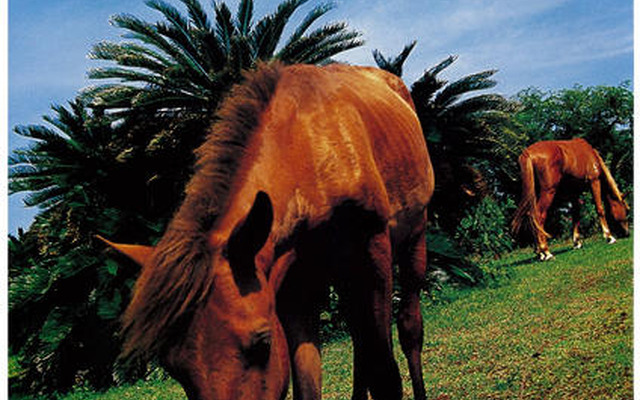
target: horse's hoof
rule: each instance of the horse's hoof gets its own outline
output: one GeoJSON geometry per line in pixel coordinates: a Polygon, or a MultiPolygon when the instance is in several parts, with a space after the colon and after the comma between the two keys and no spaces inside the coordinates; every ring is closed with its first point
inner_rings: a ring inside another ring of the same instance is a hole
{"type": "Polygon", "coordinates": [[[553,254],[548,251],[546,251],[544,252],[539,254],[539,257],[540,261],[546,261],[551,259],[554,257],[553,254]]]}
{"type": "Polygon", "coordinates": [[[608,242],[609,244],[613,244],[616,243],[617,240],[612,236],[608,238],[608,242]]]}
{"type": "Polygon", "coordinates": [[[573,248],[577,250],[577,249],[581,249],[583,247],[583,243],[581,242],[578,242],[574,243],[574,244],[573,248]]]}

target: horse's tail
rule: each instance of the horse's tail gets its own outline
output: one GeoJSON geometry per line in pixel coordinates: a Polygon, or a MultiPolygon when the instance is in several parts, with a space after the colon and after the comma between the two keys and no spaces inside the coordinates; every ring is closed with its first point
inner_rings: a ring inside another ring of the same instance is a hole
{"type": "Polygon", "coordinates": [[[512,233],[517,236],[525,220],[536,237],[540,233],[546,236],[550,237],[538,220],[536,209],[537,207],[535,188],[535,177],[533,164],[528,152],[525,150],[518,159],[521,171],[522,187],[522,194],[520,202],[511,224],[512,233]]]}
{"type": "Polygon", "coordinates": [[[610,171],[603,160],[598,151],[594,149],[594,153],[599,163],[600,168],[604,175],[605,180],[612,194],[616,199],[624,204],[628,207],[624,199],[623,195],[620,191],[610,171]]]}

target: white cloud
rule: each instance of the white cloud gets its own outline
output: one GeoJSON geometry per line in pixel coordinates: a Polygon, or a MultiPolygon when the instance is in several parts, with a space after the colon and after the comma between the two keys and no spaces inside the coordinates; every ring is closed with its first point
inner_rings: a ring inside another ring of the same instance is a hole
{"type": "Polygon", "coordinates": [[[380,49],[385,55],[394,56],[411,40],[418,39],[418,44],[405,65],[405,81],[412,82],[420,76],[424,69],[434,65],[450,54],[458,54],[461,58],[446,72],[454,72],[456,77],[486,69],[500,69],[497,79],[507,78],[512,80],[505,87],[514,88],[524,87],[541,82],[525,82],[537,73],[542,74],[571,76],[571,70],[586,63],[604,60],[633,53],[632,18],[628,13],[629,6],[622,0],[603,8],[588,0],[548,0],[528,1],[500,0],[465,0],[420,2],[407,0],[397,1],[372,1],[365,4],[362,0],[341,3],[339,9],[351,26],[364,32],[368,44],[365,48],[352,51],[340,58],[359,64],[372,64],[371,49],[380,49]]]}

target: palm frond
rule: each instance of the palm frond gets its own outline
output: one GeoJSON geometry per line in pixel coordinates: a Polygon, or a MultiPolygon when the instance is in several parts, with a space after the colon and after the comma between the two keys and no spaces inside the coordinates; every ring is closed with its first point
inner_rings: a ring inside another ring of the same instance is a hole
{"type": "Polygon", "coordinates": [[[138,108],[147,108],[151,107],[157,109],[165,109],[172,110],[186,108],[197,110],[205,111],[209,100],[207,94],[187,93],[182,93],[175,91],[149,90],[140,90],[131,99],[131,106],[138,108]]]}
{"type": "Polygon", "coordinates": [[[130,43],[116,43],[104,41],[95,45],[88,55],[90,59],[113,61],[123,66],[145,69],[158,74],[162,73],[172,63],[160,54],[145,47],[130,43]]]}
{"type": "Polygon", "coordinates": [[[215,4],[216,26],[216,32],[218,39],[222,44],[222,47],[225,55],[229,55],[231,44],[231,39],[235,32],[235,27],[232,18],[232,14],[228,7],[225,3],[215,4]]]}
{"type": "Polygon", "coordinates": [[[161,35],[169,39],[182,50],[183,54],[190,60],[200,73],[193,76],[193,79],[200,80],[204,85],[209,84],[207,71],[207,67],[200,62],[199,48],[198,43],[194,42],[194,36],[188,20],[174,7],[161,0],[147,1],[147,5],[163,14],[169,24],[159,22],[155,24],[156,31],[161,35]]]}
{"type": "Polygon", "coordinates": [[[189,31],[189,21],[183,17],[178,9],[162,0],[148,0],[144,3],[149,7],[160,12],[166,19],[172,23],[175,27],[179,29],[185,34],[189,31]]]}
{"type": "Polygon", "coordinates": [[[448,67],[454,62],[457,60],[458,56],[456,55],[451,55],[445,59],[435,66],[425,71],[426,72],[422,75],[425,76],[429,76],[434,77],[438,75],[438,74],[448,67]]]}
{"type": "Polygon", "coordinates": [[[238,7],[237,16],[236,27],[238,31],[241,36],[247,36],[251,29],[251,22],[253,15],[253,0],[241,0],[238,7]]]}
{"type": "Polygon", "coordinates": [[[494,87],[497,83],[495,80],[488,79],[498,71],[496,70],[488,70],[485,71],[466,76],[446,86],[436,97],[435,102],[440,107],[445,107],[455,102],[463,95],[475,91],[487,89],[494,87]]]}
{"type": "Polygon", "coordinates": [[[337,53],[362,45],[360,34],[348,31],[344,23],[326,25],[310,33],[308,31],[312,24],[334,7],[333,3],[320,4],[307,13],[279,53],[275,54],[285,28],[295,11],[309,0],[285,0],[278,5],[275,11],[264,16],[254,23],[254,0],[239,0],[235,16],[225,2],[215,2],[210,10],[205,10],[200,0],[179,0],[187,8],[185,13],[167,0],[147,0],[145,5],[163,15],[162,21],[150,23],[129,14],[119,14],[111,18],[111,24],[124,30],[125,43],[102,42],[95,46],[90,54],[90,58],[114,62],[116,64],[90,69],[89,78],[112,82],[87,88],[82,91],[81,98],[97,109],[109,110],[109,115],[118,118],[134,113],[136,109],[146,109],[159,115],[170,111],[158,107],[172,107],[183,110],[195,107],[193,111],[198,114],[205,108],[210,115],[215,111],[226,90],[242,79],[239,71],[255,66],[256,61],[280,58],[287,62],[326,63],[337,53]]]}
{"type": "Polygon", "coordinates": [[[250,43],[250,39],[245,36],[237,36],[232,37],[229,60],[233,71],[239,76],[242,71],[253,66],[253,57],[252,48],[250,43]]]}
{"type": "Polygon", "coordinates": [[[255,54],[258,59],[264,59],[271,56],[275,51],[278,44],[282,36],[284,28],[294,12],[303,4],[309,0],[286,0],[280,3],[276,11],[262,18],[257,24],[251,37],[252,41],[255,45],[255,54]],[[263,36],[257,37],[258,34],[263,36]]]}
{"type": "Polygon", "coordinates": [[[115,26],[131,31],[125,37],[135,39],[155,47],[175,60],[178,64],[182,65],[189,70],[189,74],[193,76],[200,76],[202,80],[207,80],[208,76],[202,65],[199,64],[192,54],[185,53],[181,47],[169,41],[159,33],[157,27],[130,15],[124,14],[113,16],[111,20],[115,26]]]}
{"type": "MultiPolygon", "coordinates": [[[[327,57],[325,56],[314,57],[313,53],[322,49],[338,44],[342,42],[346,45],[348,45],[360,36],[360,32],[346,31],[346,23],[342,22],[328,24],[317,29],[306,36],[302,37],[295,42],[281,50],[276,57],[287,63],[313,63],[309,60],[314,59],[320,60],[327,57]]],[[[359,45],[363,42],[353,43],[354,47],[359,45]]]]}
{"type": "Polygon", "coordinates": [[[164,76],[135,71],[131,69],[118,67],[101,67],[92,69],[88,74],[89,79],[118,79],[124,82],[139,82],[157,86],[158,87],[163,88],[172,84],[164,76]]]}
{"type": "Polygon", "coordinates": [[[26,138],[47,142],[51,141],[64,140],[57,133],[46,127],[41,125],[19,125],[13,128],[15,133],[26,138]]]}
{"type": "Polygon", "coordinates": [[[496,110],[497,111],[505,109],[508,105],[508,101],[503,96],[495,94],[482,94],[462,100],[446,108],[444,112],[446,116],[453,119],[458,118],[474,118],[476,113],[482,113],[496,110]]]}
{"type": "Polygon", "coordinates": [[[287,47],[301,38],[306,32],[314,22],[331,10],[335,8],[335,3],[325,3],[315,7],[309,12],[304,19],[298,26],[296,30],[289,38],[287,42],[284,47],[287,47]]]}
{"type": "Polygon", "coordinates": [[[211,32],[212,28],[211,23],[208,16],[206,12],[202,7],[200,1],[196,0],[180,0],[187,8],[189,15],[190,19],[194,24],[196,28],[204,32],[211,32]]]}
{"type": "Polygon", "coordinates": [[[328,60],[333,56],[337,54],[360,46],[364,44],[363,40],[356,39],[360,34],[356,32],[352,32],[339,35],[334,35],[333,37],[323,41],[320,45],[315,48],[313,53],[307,54],[300,62],[311,64],[316,64],[324,62],[328,60]]]}
{"type": "Polygon", "coordinates": [[[50,187],[39,190],[40,191],[31,192],[24,197],[23,201],[27,207],[32,207],[36,206],[42,209],[47,209],[51,208],[64,201],[65,197],[63,196],[65,189],[61,187],[56,186],[50,187]]]}
{"type": "Polygon", "coordinates": [[[403,72],[403,65],[409,55],[415,46],[417,42],[415,40],[410,43],[404,47],[400,54],[393,59],[389,58],[387,59],[378,49],[374,49],[372,53],[375,61],[379,68],[385,70],[394,74],[399,77],[401,77],[403,72]]]}
{"type": "Polygon", "coordinates": [[[91,106],[95,108],[99,107],[122,108],[126,108],[131,106],[131,100],[136,94],[146,89],[136,86],[130,86],[119,83],[120,84],[109,84],[85,87],[80,93],[80,97],[86,101],[90,102],[91,106]]]}

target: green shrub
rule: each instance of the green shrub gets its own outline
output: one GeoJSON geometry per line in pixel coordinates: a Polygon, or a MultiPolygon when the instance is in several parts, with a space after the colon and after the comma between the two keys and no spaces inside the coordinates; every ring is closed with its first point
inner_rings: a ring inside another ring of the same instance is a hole
{"type": "Polygon", "coordinates": [[[451,281],[456,284],[471,285],[477,284],[484,279],[484,275],[479,265],[470,259],[468,253],[453,239],[445,232],[436,226],[432,225],[428,229],[426,237],[428,256],[427,279],[425,283],[427,291],[438,290],[441,286],[442,281],[451,281]]]}
{"type": "Polygon", "coordinates": [[[459,225],[455,232],[454,237],[461,248],[467,253],[483,257],[488,257],[495,258],[502,254],[513,249],[513,240],[508,231],[509,222],[506,215],[511,215],[510,211],[514,209],[514,203],[509,198],[500,203],[487,195],[481,202],[469,209],[465,217],[461,220],[459,225]]]}

